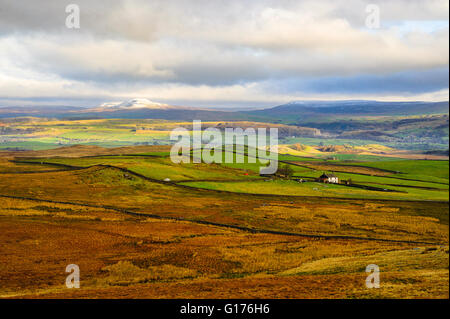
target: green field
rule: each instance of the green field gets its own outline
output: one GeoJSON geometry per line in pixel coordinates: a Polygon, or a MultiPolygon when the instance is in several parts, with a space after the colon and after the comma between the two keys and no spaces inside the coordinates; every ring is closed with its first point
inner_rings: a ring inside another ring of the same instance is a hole
{"type": "Polygon", "coordinates": [[[14,134],[4,134],[0,135],[3,141],[0,145],[0,149],[12,148],[36,150],[47,149],[76,144],[89,145],[94,145],[106,147],[116,147],[134,145],[146,145],[169,144],[169,132],[164,129],[164,121],[144,120],[135,121],[119,120],[91,120],[69,121],[46,121],[24,120],[13,124],[12,127],[18,131],[14,134]],[[155,126],[157,126],[157,130],[149,130],[155,126]]]}
{"type": "MultiPolygon", "coordinates": [[[[37,164],[62,164],[77,167],[89,167],[97,165],[109,165],[126,169],[149,178],[162,181],[169,178],[171,182],[182,182],[181,185],[198,188],[240,193],[299,196],[315,196],[322,197],[415,200],[429,200],[448,201],[448,161],[424,161],[410,160],[359,162],[351,164],[355,166],[370,167],[401,172],[402,173],[390,173],[386,176],[373,176],[366,174],[347,172],[333,172],[342,180],[352,180],[352,185],[338,185],[318,183],[314,181],[324,171],[302,166],[291,165],[287,162],[281,165],[288,165],[294,170],[293,178],[303,178],[306,182],[300,183],[296,181],[277,178],[259,177],[259,170],[262,163],[249,163],[249,156],[243,155],[244,163],[223,163],[219,164],[193,163],[184,163],[176,164],[171,161],[168,152],[157,152],[144,155],[100,156],[72,158],[24,159],[37,164]]],[[[280,156],[281,161],[311,162],[309,158],[301,158],[294,156],[280,156]]],[[[333,161],[333,164],[346,165],[345,161],[333,161]]],[[[196,149],[191,155],[198,157],[200,152],[196,149]]],[[[225,152],[222,152],[222,159],[225,160],[225,152]]],[[[234,162],[237,154],[232,154],[234,162]]],[[[321,163],[317,159],[311,163],[321,163]]]]}
{"type": "Polygon", "coordinates": [[[245,175],[241,170],[235,170],[222,166],[214,164],[202,164],[184,163],[176,164],[171,162],[170,158],[164,157],[122,156],[101,156],[97,157],[89,157],[72,159],[70,158],[63,158],[35,159],[34,162],[39,163],[43,162],[48,163],[62,164],[80,167],[88,167],[96,165],[111,165],[128,169],[133,172],[140,174],[153,179],[162,180],[168,178],[172,181],[178,181],[202,179],[213,180],[233,180],[241,178],[252,179],[260,177],[254,174],[245,175]]]}
{"type": "MultiPolygon", "coordinates": [[[[240,193],[351,198],[368,198],[410,200],[448,200],[449,165],[448,160],[419,160],[398,158],[390,156],[359,154],[353,152],[351,145],[359,146],[374,142],[365,140],[342,140],[338,144],[334,139],[302,138],[289,138],[284,139],[288,143],[300,142],[309,145],[325,144],[348,145],[337,149],[342,151],[321,151],[317,148],[300,147],[302,156],[287,154],[279,154],[278,159],[281,165],[289,165],[293,171],[293,178],[301,178],[307,181],[302,183],[274,176],[270,182],[263,182],[268,178],[259,176],[260,168],[266,165],[247,154],[254,149],[244,148],[242,163],[236,161],[238,154],[224,151],[217,157],[222,159],[221,163],[211,164],[202,163],[198,164],[192,163],[192,158],[200,158],[200,150],[191,151],[190,163],[174,164],[170,158],[170,152],[164,151],[108,156],[95,156],[71,158],[53,157],[42,159],[24,159],[38,164],[43,163],[48,164],[35,169],[46,170],[52,163],[85,168],[97,165],[112,165],[158,181],[184,182],[181,186],[240,193]],[[341,182],[351,180],[351,185],[329,185],[319,184],[314,181],[324,172],[331,172],[337,175],[341,182]],[[232,155],[231,163],[226,161],[226,155],[232,155]]],[[[192,124],[185,122],[150,120],[93,120],[51,121],[26,119],[19,120],[12,125],[15,134],[2,134],[1,149],[32,149],[39,150],[52,149],[62,145],[70,145],[74,144],[110,147],[140,145],[165,145],[173,143],[169,138],[170,130],[179,126],[185,127],[192,124]]],[[[380,145],[373,144],[359,148],[363,150],[377,149],[388,152],[392,150],[380,145]]],[[[6,165],[2,171],[21,169],[6,165]]],[[[294,149],[284,145],[282,150],[288,153],[294,149]]]]}
{"type": "Polygon", "coordinates": [[[375,162],[352,163],[352,165],[358,165],[372,167],[387,170],[398,172],[396,175],[397,177],[427,181],[448,182],[449,176],[449,161],[417,160],[395,160],[397,161],[375,162]]]}
{"type": "Polygon", "coordinates": [[[308,196],[330,197],[345,198],[390,199],[403,200],[448,200],[448,190],[429,191],[425,190],[390,186],[385,189],[400,191],[398,192],[372,191],[340,185],[327,184],[312,182],[299,183],[292,181],[276,180],[278,181],[226,183],[228,182],[195,182],[181,183],[184,185],[201,188],[226,191],[240,193],[267,194],[271,195],[308,196]]]}

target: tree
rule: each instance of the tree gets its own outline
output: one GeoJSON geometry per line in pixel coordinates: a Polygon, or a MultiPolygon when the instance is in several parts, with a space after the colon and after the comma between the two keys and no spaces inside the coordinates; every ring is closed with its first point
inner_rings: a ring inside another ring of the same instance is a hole
{"type": "Polygon", "coordinates": [[[282,166],[279,166],[278,171],[277,170],[278,175],[282,176],[286,178],[291,178],[294,172],[291,166],[287,164],[286,164],[282,166]]]}

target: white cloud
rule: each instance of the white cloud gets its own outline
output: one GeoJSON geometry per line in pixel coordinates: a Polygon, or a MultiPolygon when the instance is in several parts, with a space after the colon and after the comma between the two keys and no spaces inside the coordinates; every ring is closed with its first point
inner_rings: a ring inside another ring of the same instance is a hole
{"type": "MultiPolygon", "coordinates": [[[[448,67],[449,44],[448,37],[448,2],[444,0],[418,1],[394,0],[365,1],[361,0],[345,1],[288,1],[236,1],[150,1],[127,0],[112,2],[80,0],[81,16],[81,30],[69,30],[64,27],[65,13],[61,1],[51,1],[22,4],[9,0],[0,0],[0,97],[61,96],[128,96],[136,93],[149,94],[152,99],[184,101],[274,101],[298,96],[271,91],[267,83],[296,78],[303,82],[309,79],[316,81],[322,77],[377,76],[409,71],[414,72],[448,67]],[[381,30],[369,30],[363,25],[366,16],[365,7],[369,2],[379,4],[381,12],[381,30]]],[[[388,89],[380,88],[379,98],[393,95],[388,89]]],[[[419,94],[399,92],[397,96],[408,98],[419,94]]],[[[440,92],[447,83],[442,83],[433,90],[440,92]]],[[[338,96],[337,92],[316,93],[338,96]]],[[[354,96],[364,95],[368,92],[355,92],[354,96]]]]}

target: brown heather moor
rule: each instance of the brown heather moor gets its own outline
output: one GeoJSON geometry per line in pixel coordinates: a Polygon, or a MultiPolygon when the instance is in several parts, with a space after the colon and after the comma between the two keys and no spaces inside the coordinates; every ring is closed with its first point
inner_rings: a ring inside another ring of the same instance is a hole
{"type": "MultiPolygon", "coordinates": [[[[73,170],[55,166],[10,163],[13,154],[9,152],[0,162],[0,297],[5,298],[448,298],[448,252],[448,202],[351,199],[340,198],[273,196],[234,193],[195,188],[143,178],[113,167],[97,166],[73,170]],[[381,289],[365,288],[365,266],[376,263],[381,269],[381,289]],[[81,272],[81,289],[65,288],[65,267],[69,264],[78,264],[81,272]]],[[[34,155],[52,157],[52,150],[34,155]]],[[[54,150],[55,154],[63,156],[64,151],[54,150]]],[[[77,153],[71,152],[71,158],[77,158],[77,153]]],[[[96,147],[93,155],[100,155],[96,147]]],[[[85,148],[79,156],[86,156],[85,148]]],[[[227,175],[231,168],[223,168],[227,175]]]]}

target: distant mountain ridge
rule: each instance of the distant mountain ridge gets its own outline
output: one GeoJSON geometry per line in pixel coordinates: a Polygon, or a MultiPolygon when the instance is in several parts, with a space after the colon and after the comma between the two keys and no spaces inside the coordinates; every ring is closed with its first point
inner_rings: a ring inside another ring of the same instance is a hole
{"type": "Polygon", "coordinates": [[[443,113],[448,113],[449,101],[435,102],[425,102],[421,101],[405,102],[390,102],[363,100],[344,100],[342,101],[294,101],[268,109],[256,111],[249,111],[253,114],[263,114],[271,116],[278,114],[304,115],[317,114],[335,114],[362,115],[411,115],[420,114],[443,113]]]}
{"type": "Polygon", "coordinates": [[[280,140],[286,139],[285,143],[291,143],[293,139],[301,137],[309,137],[325,139],[330,138],[353,140],[366,140],[371,143],[389,143],[398,147],[405,145],[413,145],[417,148],[426,150],[441,149],[448,149],[449,123],[448,101],[440,102],[392,102],[370,101],[295,101],[268,109],[245,111],[229,111],[211,110],[191,107],[173,106],[140,98],[119,102],[110,102],[104,103],[95,108],[67,107],[14,107],[0,108],[0,135],[7,135],[11,133],[7,123],[15,121],[21,121],[20,117],[44,118],[70,120],[99,119],[145,119],[168,120],[180,122],[190,122],[194,120],[217,122],[217,127],[232,126],[234,121],[240,121],[236,125],[242,126],[245,122],[278,127],[280,140]],[[291,128],[287,129],[279,125],[286,125],[291,128]]]}
{"type": "Polygon", "coordinates": [[[64,118],[114,118],[137,119],[146,118],[172,120],[191,120],[195,119],[204,120],[247,120],[267,122],[287,122],[292,124],[308,122],[332,118],[336,116],[356,117],[365,116],[402,116],[436,114],[448,114],[449,101],[437,102],[390,102],[363,100],[324,101],[294,101],[271,108],[245,111],[224,111],[192,107],[176,106],[152,101],[145,98],[136,98],[120,102],[106,102],[94,108],[48,106],[24,107],[12,107],[0,108],[0,118],[27,116],[64,118]]]}
{"type": "Polygon", "coordinates": [[[302,105],[309,106],[322,107],[333,106],[338,104],[343,105],[350,105],[365,104],[369,104],[374,102],[378,102],[375,100],[299,100],[295,101],[291,101],[287,103],[281,105],[302,105]]]}

